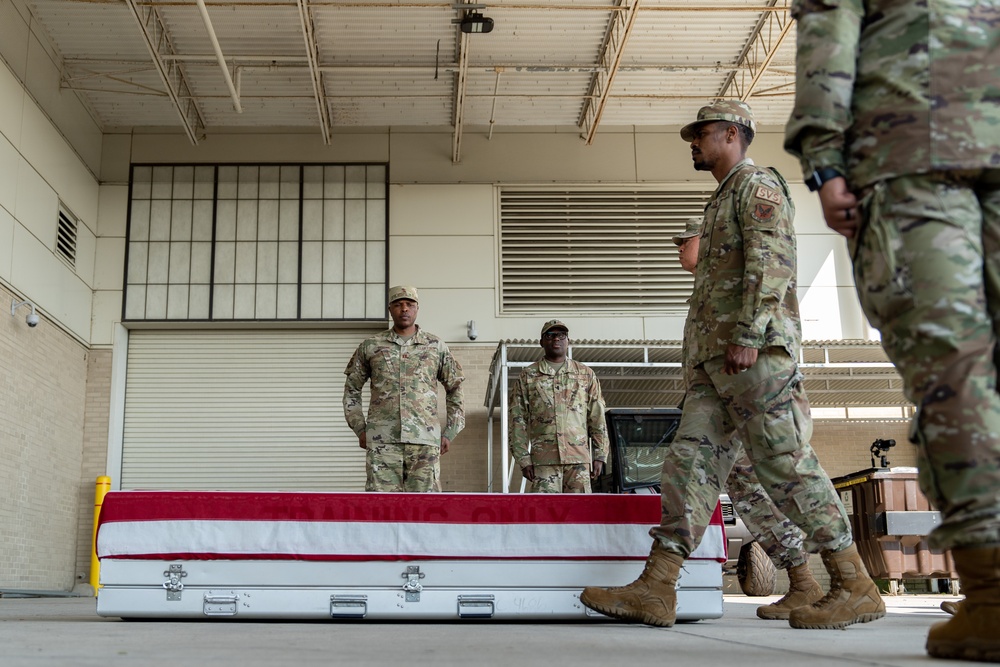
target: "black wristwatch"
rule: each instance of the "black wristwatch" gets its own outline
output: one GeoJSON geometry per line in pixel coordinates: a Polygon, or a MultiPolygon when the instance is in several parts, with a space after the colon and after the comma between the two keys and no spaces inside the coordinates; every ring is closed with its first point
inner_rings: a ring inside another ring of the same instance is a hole
{"type": "Polygon", "coordinates": [[[843,175],[838,169],[831,167],[823,167],[816,170],[804,181],[810,191],[818,191],[824,183],[838,177],[843,177],[843,175]]]}

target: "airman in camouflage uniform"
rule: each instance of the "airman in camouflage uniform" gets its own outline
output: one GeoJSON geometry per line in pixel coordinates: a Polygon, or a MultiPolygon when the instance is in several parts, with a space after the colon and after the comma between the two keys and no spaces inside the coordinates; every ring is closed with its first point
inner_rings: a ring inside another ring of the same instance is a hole
{"type": "MultiPolygon", "coordinates": [[[[725,482],[725,488],[737,512],[749,531],[777,568],[787,572],[789,583],[788,592],[777,602],[757,608],[757,616],[769,620],[786,620],[793,608],[818,601],[823,595],[822,589],[813,576],[808,564],[809,554],[803,546],[804,533],[776,507],[762,486],[738,436],[734,433],[732,437],[732,447],[737,453],[735,463],[725,482]]],[[[699,217],[688,220],[685,230],[672,239],[679,248],[679,260],[682,268],[692,273],[696,270],[704,219],[699,217]]],[[[683,508],[670,508],[665,512],[672,515],[683,513],[683,508]]]]}
{"type": "Polygon", "coordinates": [[[510,440],[512,455],[520,466],[524,477],[532,483],[534,492],[551,493],[591,493],[591,481],[601,474],[608,452],[608,441],[603,400],[598,379],[590,368],[567,357],[569,342],[567,326],[558,320],[550,320],[542,326],[540,344],[545,352],[544,358],[522,370],[514,386],[510,412],[511,433],[510,440]]]}
{"type": "Polygon", "coordinates": [[[790,623],[803,608],[814,612],[802,627],[839,628],[884,617],[884,605],[858,554],[843,506],[810,445],[811,419],[797,364],[801,335],[796,292],[796,252],[792,205],[785,180],[773,169],[757,167],[744,155],[756,128],[751,110],[744,103],[723,101],[700,109],[696,121],[682,128],[681,137],[690,142],[695,169],[710,171],[720,185],[706,207],[705,227],[701,239],[693,295],[684,333],[685,404],[679,429],[664,461],[661,488],[663,512],[660,525],[650,530],[655,543],[642,576],[629,586],[614,589],[586,588],[580,600],[590,608],[618,618],[666,627],[675,620],[676,579],[683,561],[702,539],[724,482],[740,453],[729,440],[734,431],[738,432],[760,481],[778,508],[804,531],[806,549],[820,552],[833,582],[831,592],[816,604],[791,611],[790,623]]]}
{"type": "Polygon", "coordinates": [[[1000,396],[997,391],[1000,314],[1000,4],[995,0],[814,0],[792,4],[798,30],[796,101],[786,132],[786,148],[800,158],[808,186],[818,191],[827,225],[847,237],[860,302],[871,323],[881,331],[883,347],[902,375],[907,396],[917,407],[910,438],[917,445],[921,488],[943,517],[931,535],[932,546],[951,549],[965,598],[953,618],[930,629],[926,650],[935,657],[1000,661],[1000,429],[1000,396]]]}
{"type": "Polygon", "coordinates": [[[414,287],[398,286],[389,290],[389,311],[393,321],[393,327],[361,343],[345,370],[344,410],[349,425],[358,436],[360,448],[366,449],[366,491],[398,491],[417,492],[440,491],[440,455],[447,452],[452,441],[464,427],[463,380],[462,369],[441,339],[420,329],[415,323],[419,308],[417,291],[414,287]],[[437,383],[445,386],[447,422],[442,433],[438,414],[437,383]],[[367,420],[363,414],[362,391],[370,379],[371,396],[367,420]]]}

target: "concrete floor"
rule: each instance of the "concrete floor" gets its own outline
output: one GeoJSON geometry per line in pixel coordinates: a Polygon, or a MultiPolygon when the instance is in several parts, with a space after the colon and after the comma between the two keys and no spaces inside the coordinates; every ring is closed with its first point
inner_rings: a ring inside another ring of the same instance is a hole
{"type": "Polygon", "coordinates": [[[139,665],[173,667],[185,665],[257,667],[267,665],[435,665],[483,665],[564,667],[586,665],[610,667],[644,665],[754,667],[874,665],[898,667],[971,664],[929,659],[923,648],[929,626],[948,617],[939,608],[940,601],[958,599],[942,595],[912,595],[886,597],[888,615],[877,622],[853,626],[841,631],[793,630],[785,622],[756,619],[756,606],[777,599],[726,595],[724,618],[661,629],[607,622],[403,622],[153,621],[125,621],[97,616],[94,598],[0,598],[0,664],[4,667],[41,667],[139,665]]]}

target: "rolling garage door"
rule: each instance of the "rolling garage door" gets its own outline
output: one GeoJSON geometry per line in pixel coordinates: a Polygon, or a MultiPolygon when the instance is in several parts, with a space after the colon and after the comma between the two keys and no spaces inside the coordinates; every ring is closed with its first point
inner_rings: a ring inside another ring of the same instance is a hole
{"type": "Polygon", "coordinates": [[[344,419],[342,406],[343,370],[360,341],[373,333],[370,329],[289,331],[132,331],[129,338],[121,478],[121,489],[168,489],[358,491],[364,488],[364,454],[344,419]]]}

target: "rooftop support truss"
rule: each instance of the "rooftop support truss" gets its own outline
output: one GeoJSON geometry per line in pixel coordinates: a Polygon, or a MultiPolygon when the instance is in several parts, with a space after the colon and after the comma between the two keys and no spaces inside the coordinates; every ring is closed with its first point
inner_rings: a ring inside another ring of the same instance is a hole
{"type": "Polygon", "coordinates": [[[733,69],[726,78],[719,92],[718,98],[736,97],[742,101],[748,101],[793,26],[788,0],[780,0],[785,8],[778,6],[779,0],[768,0],[768,6],[771,10],[763,12],[757,21],[733,69]]]}
{"type": "Polygon", "coordinates": [[[187,83],[181,63],[170,58],[176,54],[164,24],[155,7],[147,4],[140,5],[136,0],[126,0],[127,5],[137,21],[155,67],[166,89],[166,93],[174,105],[179,115],[184,130],[192,144],[197,145],[199,140],[205,133],[205,125],[190,88],[187,83]]]}
{"type": "Polygon", "coordinates": [[[311,82],[317,107],[323,140],[326,145],[331,144],[331,120],[329,114],[329,109],[326,103],[325,94],[320,66],[318,46],[314,38],[313,21],[307,0],[297,0],[299,15],[304,39],[311,82]]]}
{"type": "Polygon", "coordinates": [[[581,135],[585,140],[586,144],[590,145],[594,138],[610,93],[612,85],[620,64],[625,47],[632,30],[638,10],[640,0],[618,0],[618,5],[612,14],[599,60],[599,68],[594,72],[578,123],[583,131],[581,135]]]}

